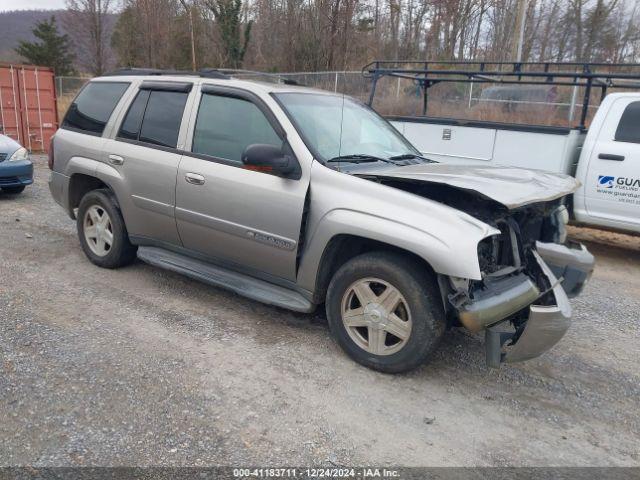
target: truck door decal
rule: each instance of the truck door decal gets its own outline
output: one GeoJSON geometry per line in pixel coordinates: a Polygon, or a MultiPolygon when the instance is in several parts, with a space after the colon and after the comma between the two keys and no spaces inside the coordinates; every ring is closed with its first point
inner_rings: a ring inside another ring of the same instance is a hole
{"type": "Polygon", "coordinates": [[[640,205],[640,179],[618,176],[619,177],[603,175],[598,175],[598,180],[596,186],[596,192],[612,200],[623,203],[640,205]]]}

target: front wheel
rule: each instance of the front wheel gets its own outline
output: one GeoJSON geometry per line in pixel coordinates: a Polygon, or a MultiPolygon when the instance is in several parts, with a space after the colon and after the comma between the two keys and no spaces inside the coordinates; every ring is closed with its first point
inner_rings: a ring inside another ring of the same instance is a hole
{"type": "Polygon", "coordinates": [[[349,356],[362,365],[387,373],[398,373],[408,371],[422,364],[438,345],[444,333],[446,324],[442,303],[434,276],[423,266],[401,254],[386,252],[374,252],[358,256],[343,265],[335,274],[329,285],[326,302],[327,317],[333,337],[349,356]]]}
{"type": "Polygon", "coordinates": [[[112,193],[108,189],[89,191],[81,200],[77,214],[77,227],[79,239],[84,252],[91,262],[103,268],[116,268],[132,263],[136,255],[136,247],[130,243],[124,221],[112,193]]]}

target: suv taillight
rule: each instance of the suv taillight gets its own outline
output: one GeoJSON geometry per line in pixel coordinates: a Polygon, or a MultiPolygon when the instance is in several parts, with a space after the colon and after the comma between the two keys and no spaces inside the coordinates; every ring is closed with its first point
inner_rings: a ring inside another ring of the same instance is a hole
{"type": "Polygon", "coordinates": [[[54,162],[54,136],[52,136],[50,140],[49,148],[48,153],[48,165],[49,169],[53,170],[54,162]]]}

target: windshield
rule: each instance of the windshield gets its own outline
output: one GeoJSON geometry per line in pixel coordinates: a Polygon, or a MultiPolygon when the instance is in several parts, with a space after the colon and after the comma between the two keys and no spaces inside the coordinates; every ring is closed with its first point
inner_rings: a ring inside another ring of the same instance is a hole
{"type": "Polygon", "coordinates": [[[368,155],[385,159],[401,155],[420,155],[418,151],[385,120],[369,108],[347,97],[332,95],[301,93],[281,93],[275,95],[284,108],[313,154],[323,161],[354,155],[368,155]]]}

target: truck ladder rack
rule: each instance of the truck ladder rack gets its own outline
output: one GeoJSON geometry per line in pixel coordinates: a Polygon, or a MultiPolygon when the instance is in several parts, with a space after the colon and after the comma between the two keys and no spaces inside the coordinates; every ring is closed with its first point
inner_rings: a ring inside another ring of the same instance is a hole
{"type": "Polygon", "coordinates": [[[365,65],[362,70],[363,76],[372,80],[368,106],[373,105],[378,80],[383,77],[392,77],[414,81],[422,88],[423,96],[422,115],[426,115],[428,100],[428,90],[431,86],[445,82],[506,84],[507,85],[548,85],[581,87],[585,88],[579,127],[584,129],[587,117],[592,88],[601,88],[601,99],[605,96],[609,88],[640,89],[640,64],[636,63],[625,64],[603,63],[549,62],[495,62],[473,61],[388,61],[378,60],[365,65]]]}

